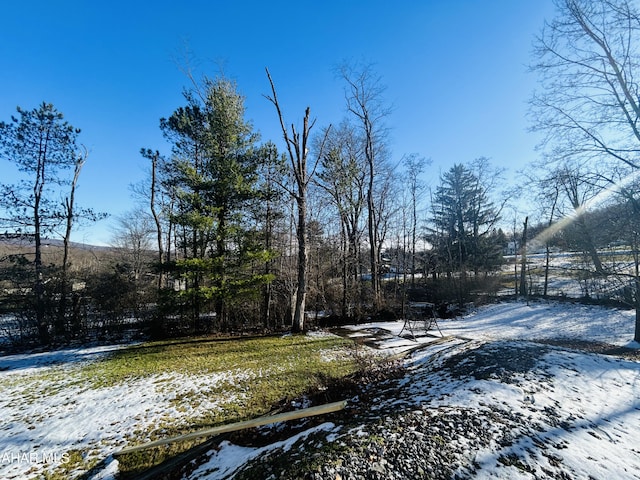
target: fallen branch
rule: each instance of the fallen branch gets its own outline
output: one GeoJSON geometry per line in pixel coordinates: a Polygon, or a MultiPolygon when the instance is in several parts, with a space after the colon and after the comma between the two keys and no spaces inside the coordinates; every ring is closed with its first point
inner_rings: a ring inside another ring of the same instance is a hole
{"type": "Polygon", "coordinates": [[[118,452],[113,453],[114,457],[120,456],[150,448],[164,445],[175,442],[216,435],[279,422],[320,415],[341,410],[346,407],[347,400],[341,401],[275,415],[259,417],[255,419],[228,424],[170,438],[155,441],[123,449],[118,452]]]}

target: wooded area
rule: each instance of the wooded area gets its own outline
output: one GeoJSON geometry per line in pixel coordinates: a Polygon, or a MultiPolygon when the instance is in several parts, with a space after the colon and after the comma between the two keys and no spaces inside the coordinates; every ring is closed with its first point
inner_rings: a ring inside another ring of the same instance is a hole
{"type": "Polygon", "coordinates": [[[0,157],[24,173],[22,184],[1,184],[0,227],[6,232],[0,244],[2,333],[17,343],[56,343],[121,332],[133,324],[154,337],[216,332],[265,331],[287,328],[300,332],[309,326],[403,317],[408,300],[432,302],[438,315],[499,295],[548,296],[550,282],[559,269],[581,285],[580,297],[617,302],[638,308],[640,279],[638,150],[640,110],[635,70],[640,58],[637,50],[640,16],[632,2],[616,0],[560,0],[557,19],[550,21],[537,40],[533,69],[540,76],[539,88],[530,101],[534,129],[545,134],[540,162],[525,173],[517,185],[505,186],[503,172],[485,158],[465,159],[439,174],[429,168],[431,162],[419,153],[391,152],[388,137],[390,107],[382,80],[371,65],[344,64],[336,70],[344,85],[347,116],[342,119],[323,119],[320,127],[307,107],[301,131],[287,121],[276,92],[277,81],[266,71],[265,86],[270,89],[265,108],[272,108],[283,135],[282,152],[272,140],[263,141],[245,117],[244,99],[233,81],[223,76],[193,79],[184,94],[184,105],[160,120],[160,129],[171,146],[170,153],[144,147],[140,153],[149,161],[149,181],[135,186],[134,209],[120,218],[111,249],[88,252],[70,246],[71,229],[80,222],[95,222],[106,214],[75,206],[74,191],[88,154],[79,142],[79,131],[67,123],[55,106],[45,103],[0,124],[0,157]],[[571,262],[554,270],[552,260],[558,252],[571,253],[571,262]],[[532,254],[544,255],[543,263],[531,263],[532,254]],[[62,251],[47,258],[46,249],[62,251]],[[59,238],[61,247],[45,245],[59,238]],[[520,200],[531,197],[525,210],[520,200]]]}

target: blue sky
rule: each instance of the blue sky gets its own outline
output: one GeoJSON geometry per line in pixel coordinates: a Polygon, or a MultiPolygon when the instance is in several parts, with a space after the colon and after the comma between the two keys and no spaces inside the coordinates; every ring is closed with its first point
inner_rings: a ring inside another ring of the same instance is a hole
{"type": "MultiPolygon", "coordinates": [[[[343,84],[333,74],[334,67],[346,59],[371,62],[387,87],[385,98],[395,109],[390,117],[392,161],[398,161],[404,154],[417,153],[434,161],[422,180],[435,186],[439,173],[454,164],[484,156],[512,173],[536,159],[536,137],[527,132],[527,102],[535,87],[536,76],[527,72],[534,36],[554,13],[552,0],[381,0],[271,1],[66,1],[26,0],[2,3],[0,19],[0,120],[9,120],[18,105],[29,110],[44,101],[53,103],[71,124],[82,129],[80,140],[91,152],[80,178],[78,203],[116,216],[135,207],[128,186],[144,178],[147,165],[139,153],[141,147],[170,151],[158,128],[159,120],[183,104],[182,89],[190,83],[181,69],[187,49],[191,52],[197,74],[217,75],[222,64],[225,75],[236,80],[241,93],[246,97],[246,115],[265,140],[280,142],[281,135],[273,106],[262,96],[270,91],[264,68],[270,68],[288,122],[300,122],[308,105],[319,126],[339,122],[345,115],[343,84]]],[[[103,221],[74,235],[76,242],[109,243],[111,221],[103,221]]],[[[6,165],[0,165],[1,182],[11,182],[11,175],[6,165]]]]}

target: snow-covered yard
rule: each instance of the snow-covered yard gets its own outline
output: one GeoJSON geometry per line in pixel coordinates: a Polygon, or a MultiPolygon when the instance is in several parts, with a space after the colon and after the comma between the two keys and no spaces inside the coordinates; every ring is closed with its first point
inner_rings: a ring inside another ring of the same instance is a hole
{"type": "MultiPolygon", "coordinates": [[[[494,430],[488,422],[484,441],[451,435],[447,446],[465,457],[458,465],[459,472],[482,478],[551,478],[551,473],[565,472],[572,478],[640,478],[640,449],[637,444],[637,433],[640,429],[640,363],[633,360],[576,351],[530,341],[562,339],[593,341],[633,348],[634,312],[571,304],[505,303],[484,307],[463,317],[438,323],[447,341],[428,336],[417,337],[417,341],[398,337],[405,323],[399,322],[351,326],[352,334],[363,338],[373,333],[381,351],[395,354],[415,347],[419,343],[428,344],[406,357],[403,379],[370,387],[381,391],[372,413],[384,418],[394,412],[424,416],[445,409],[470,410],[479,418],[487,417],[487,412],[510,412],[494,430]],[[501,358],[503,367],[495,366],[495,358],[501,358]],[[508,433],[510,442],[498,441],[508,433]]],[[[114,349],[102,347],[40,354],[0,357],[0,409],[2,420],[0,443],[0,478],[37,478],[44,471],[68,460],[68,451],[91,451],[94,457],[109,459],[95,478],[108,478],[116,473],[118,462],[109,456],[126,445],[126,432],[149,432],[169,417],[174,421],[193,414],[171,406],[170,400],[177,395],[194,395],[225,379],[207,376],[160,374],[109,387],[90,387],[80,374],[80,366],[98,360],[114,349]]],[[[251,459],[259,459],[269,452],[285,450],[308,437],[321,436],[326,442],[340,442],[350,434],[337,422],[326,421],[285,441],[264,447],[249,448],[226,442],[207,456],[189,478],[210,479],[227,477],[251,459]]],[[[215,402],[202,402],[198,408],[215,409],[215,402]]],[[[393,458],[384,462],[390,473],[393,458]]]]}

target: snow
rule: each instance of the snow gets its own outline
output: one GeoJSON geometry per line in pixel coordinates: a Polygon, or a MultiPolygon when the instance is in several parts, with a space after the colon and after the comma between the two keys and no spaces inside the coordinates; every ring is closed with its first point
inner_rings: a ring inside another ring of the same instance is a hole
{"type": "Polygon", "coordinates": [[[276,442],[265,447],[255,448],[241,447],[224,440],[220,445],[219,449],[208,452],[210,459],[191,474],[191,478],[205,478],[208,480],[224,479],[237,470],[239,466],[251,460],[267,453],[271,451],[281,449],[286,452],[299,440],[318,432],[332,432],[335,428],[335,424],[328,422],[322,424],[299,433],[283,441],[276,442]]]}
{"type": "MultiPolygon", "coordinates": [[[[515,467],[495,468],[498,456],[513,455],[551,471],[545,456],[538,455],[533,460],[532,438],[545,445],[547,454],[552,452],[572,474],[572,478],[640,478],[640,453],[637,448],[636,433],[640,427],[640,363],[598,355],[568,351],[550,347],[548,352],[542,354],[535,368],[508,383],[502,383],[498,378],[478,379],[444,377],[432,371],[428,374],[413,376],[414,383],[408,388],[408,396],[415,402],[432,407],[441,406],[456,406],[506,409],[520,418],[525,418],[533,428],[507,449],[484,450],[476,453],[476,461],[482,466],[476,478],[536,478],[532,475],[526,477],[515,467]],[[427,391],[423,386],[428,383],[432,387],[427,391]]],[[[451,354],[460,352],[460,348],[476,349],[481,345],[481,341],[474,341],[453,350],[451,354]]],[[[411,360],[417,364],[430,361],[430,357],[421,353],[411,360]]],[[[502,347],[510,344],[521,347],[523,343],[503,341],[502,347]]],[[[544,477],[539,470],[538,475],[544,477]]]]}
{"type": "Polygon", "coordinates": [[[19,354],[2,357],[0,357],[0,371],[7,370],[9,375],[18,374],[22,375],[36,372],[39,369],[46,366],[63,365],[86,362],[98,359],[106,354],[113,352],[124,347],[121,345],[116,346],[101,346],[89,348],[79,348],[59,350],[48,352],[25,354],[19,354]]]}
{"type": "Polygon", "coordinates": [[[90,361],[96,361],[114,348],[97,347],[93,349],[69,350],[33,355],[16,355],[0,358],[0,380],[0,410],[2,414],[2,436],[0,440],[0,478],[26,478],[29,471],[54,467],[65,461],[64,453],[72,449],[91,450],[92,458],[101,459],[126,446],[127,435],[137,430],[149,433],[168,424],[179,425],[181,417],[203,414],[233,399],[219,396],[214,403],[203,394],[200,402],[182,403],[179,408],[171,401],[182,395],[196,396],[222,382],[232,381],[236,378],[246,378],[247,372],[230,372],[218,375],[188,375],[171,372],[130,380],[126,383],[114,386],[97,388],[82,376],[80,367],[90,361]],[[43,458],[38,461],[13,461],[25,455],[43,458]],[[48,461],[55,456],[57,461],[48,461]]]}
{"type": "MultiPolygon", "coordinates": [[[[633,342],[635,323],[635,312],[631,310],[621,310],[575,303],[533,302],[528,305],[522,302],[504,302],[482,307],[460,318],[452,320],[439,319],[438,324],[444,336],[491,340],[503,339],[524,340],[567,339],[600,342],[633,348],[640,348],[640,344],[633,342]]],[[[434,338],[427,336],[420,336],[421,322],[414,323],[415,340],[397,337],[403,332],[405,336],[410,333],[403,321],[370,323],[346,327],[353,330],[354,338],[371,337],[373,332],[385,331],[390,334],[390,340],[377,342],[378,346],[384,349],[400,351],[415,347],[417,343],[433,342],[434,338]]],[[[439,336],[437,329],[432,328],[429,334],[439,336]]]]}
{"type": "MultiPolygon", "coordinates": [[[[404,382],[407,392],[397,402],[405,408],[449,406],[505,409],[535,427],[506,450],[498,448],[477,452],[475,460],[481,466],[475,478],[546,478],[542,468],[553,471],[547,456],[553,454],[571,473],[571,478],[640,478],[640,450],[637,446],[637,433],[640,429],[640,363],[624,359],[535,344],[530,340],[559,339],[594,341],[632,348],[640,347],[633,339],[635,324],[635,312],[576,304],[534,303],[530,305],[514,302],[486,306],[462,318],[438,321],[442,333],[453,338],[418,350],[407,360],[408,374],[404,382]],[[471,377],[452,378],[440,373],[434,361],[444,362],[465,350],[488,349],[497,344],[502,348],[530,348],[539,352],[535,367],[505,384],[496,377],[475,379],[471,377]],[[511,453],[537,467],[537,471],[529,474],[513,466],[499,465],[497,458],[511,453]],[[536,455],[532,439],[546,445],[545,455],[536,455]]],[[[371,324],[350,327],[360,333],[382,328],[397,335],[405,325],[403,321],[389,324],[371,324]]],[[[407,350],[411,345],[396,341],[390,342],[380,341],[378,346],[394,351],[407,350]]],[[[434,342],[432,337],[418,336],[413,344],[434,342]]]]}
{"type": "MultiPolygon", "coordinates": [[[[633,340],[635,312],[568,303],[526,303],[512,302],[482,307],[459,319],[438,321],[444,337],[423,334],[415,324],[416,339],[398,337],[406,325],[402,321],[349,326],[358,342],[375,341],[382,352],[393,354],[424,344],[407,358],[407,377],[403,387],[406,394],[397,404],[413,409],[442,405],[480,408],[502,408],[528,419],[528,423],[538,428],[514,442],[509,451],[550,469],[548,457],[532,457],[532,438],[549,444],[549,450],[560,457],[575,478],[640,478],[640,450],[637,445],[637,433],[640,429],[640,363],[621,358],[562,349],[528,342],[544,339],[570,339],[602,342],[625,347],[640,348],[633,340]],[[447,377],[432,366],[462,352],[491,348],[492,342],[511,349],[533,349],[536,365],[519,373],[516,382],[504,383],[497,378],[447,377]]],[[[192,417],[220,407],[220,403],[231,399],[204,400],[197,407],[177,408],[171,401],[181,395],[193,396],[224,381],[250,377],[254,373],[238,371],[203,376],[166,372],[107,387],[95,387],[82,376],[82,366],[99,360],[120,347],[99,347],[0,357],[0,479],[36,478],[66,460],[65,454],[74,448],[90,453],[91,458],[107,461],[93,479],[109,479],[117,475],[117,463],[110,455],[127,445],[127,435],[135,431],[150,433],[168,424],[179,425],[181,418],[192,417]]],[[[301,438],[320,431],[332,438],[339,437],[339,427],[326,422],[280,443],[260,448],[245,448],[226,442],[210,454],[209,460],[191,474],[190,479],[226,478],[247,461],[276,448],[288,448],[301,438]]],[[[489,449],[474,453],[481,467],[478,478],[536,478],[511,466],[493,467],[504,450],[489,449]]]]}

